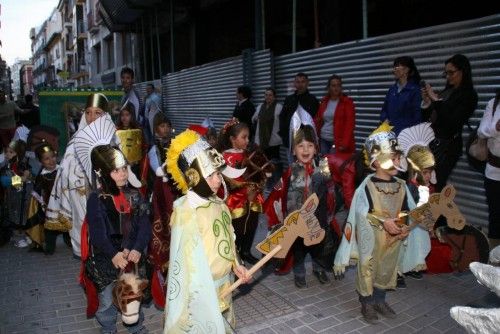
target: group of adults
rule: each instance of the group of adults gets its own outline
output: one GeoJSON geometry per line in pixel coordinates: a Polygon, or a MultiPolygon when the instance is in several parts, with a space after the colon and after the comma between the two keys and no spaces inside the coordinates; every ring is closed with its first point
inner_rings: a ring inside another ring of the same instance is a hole
{"type": "MultiPolygon", "coordinates": [[[[389,121],[396,135],[406,128],[425,122],[430,122],[435,134],[435,138],[430,145],[436,161],[436,191],[442,191],[463,152],[462,129],[474,112],[478,103],[478,96],[473,85],[471,66],[468,57],[458,53],[445,61],[442,76],[446,81],[444,89],[438,92],[428,83],[422,80],[413,58],[409,56],[397,57],[393,63],[393,73],[395,81],[386,94],[380,115],[380,121],[389,121]]],[[[263,148],[268,157],[278,159],[280,145],[289,148],[289,133],[291,118],[299,106],[311,115],[314,122],[319,140],[319,149],[322,154],[330,153],[352,155],[355,151],[354,129],[355,125],[355,105],[352,99],[343,92],[341,76],[335,74],[329,77],[326,86],[326,95],[319,101],[308,89],[309,79],[306,74],[301,72],[294,77],[294,93],[287,96],[282,104],[276,102],[276,91],[272,88],[265,89],[264,101],[256,109],[250,101],[252,91],[246,86],[240,86],[237,91],[238,103],[235,108],[233,116],[250,125],[255,133],[254,141],[263,148]]],[[[500,240],[500,113],[494,113],[498,106],[499,93],[494,102],[493,98],[488,105],[479,129],[479,136],[488,138],[489,157],[485,174],[485,187],[489,211],[489,237],[494,244],[500,240]]]]}

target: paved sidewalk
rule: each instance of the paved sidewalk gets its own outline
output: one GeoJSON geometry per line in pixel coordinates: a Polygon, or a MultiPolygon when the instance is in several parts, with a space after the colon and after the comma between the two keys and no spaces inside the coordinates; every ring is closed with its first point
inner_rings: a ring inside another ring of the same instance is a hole
{"type": "MultiPolygon", "coordinates": [[[[421,281],[407,279],[408,289],[388,293],[388,300],[398,314],[397,319],[385,319],[375,326],[370,326],[363,322],[359,313],[360,308],[354,288],[354,270],[349,270],[344,280],[321,285],[312,275],[308,265],[307,288],[300,290],[294,286],[292,274],[280,277],[272,274],[257,276],[254,285],[241,290],[234,298],[238,324],[237,329],[238,333],[382,333],[461,333],[465,332],[449,317],[449,308],[454,305],[481,304],[488,298],[493,298],[486,288],[479,285],[470,273],[459,275],[425,275],[421,281]]],[[[11,244],[0,248],[0,334],[29,333],[99,333],[99,325],[95,319],[87,319],[85,313],[86,299],[77,281],[79,261],[72,258],[71,253],[59,237],[56,253],[51,257],[38,253],[28,253],[26,249],[17,249],[11,244]]],[[[162,333],[163,313],[152,306],[145,309],[146,325],[151,333],[162,333]]],[[[126,333],[123,326],[119,324],[119,333],[126,333]]],[[[258,234],[261,238],[265,232],[261,227],[258,234]]],[[[492,303],[499,303],[497,298],[492,303]]]]}

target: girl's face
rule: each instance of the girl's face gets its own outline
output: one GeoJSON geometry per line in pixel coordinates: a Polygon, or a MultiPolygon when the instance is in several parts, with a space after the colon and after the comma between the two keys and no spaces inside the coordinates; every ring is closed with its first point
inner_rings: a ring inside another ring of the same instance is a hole
{"type": "Polygon", "coordinates": [[[233,148],[235,149],[239,149],[244,150],[247,148],[249,141],[249,131],[247,128],[243,128],[237,135],[238,136],[230,136],[230,140],[233,148]]]}
{"type": "Polygon", "coordinates": [[[300,163],[305,164],[310,163],[316,154],[316,146],[314,143],[304,140],[299,143],[295,145],[293,150],[295,156],[300,163]]]}
{"type": "Polygon", "coordinates": [[[96,120],[98,118],[104,115],[104,111],[101,109],[97,107],[90,107],[85,109],[85,113],[84,114],[87,124],[89,124],[96,120]]]}
{"type": "Polygon", "coordinates": [[[161,138],[167,137],[171,130],[170,125],[169,127],[168,123],[160,123],[156,128],[156,135],[161,138]]]}
{"type": "Polygon", "coordinates": [[[206,176],[206,181],[213,193],[216,194],[220,187],[222,183],[222,175],[219,173],[221,172],[215,172],[213,173],[207,177],[206,176]]]}
{"type": "Polygon", "coordinates": [[[50,151],[51,152],[44,152],[41,157],[41,159],[40,161],[43,167],[44,168],[48,170],[54,170],[56,167],[56,156],[54,152],[50,151]]]}
{"type": "Polygon", "coordinates": [[[129,127],[130,125],[131,120],[132,116],[130,112],[127,110],[123,110],[120,115],[120,120],[124,127],[129,127]]]}
{"type": "Polygon", "coordinates": [[[123,166],[125,167],[118,168],[112,171],[110,175],[111,177],[115,182],[118,188],[123,187],[127,184],[128,178],[128,171],[127,166],[123,166]]]}
{"type": "Polygon", "coordinates": [[[12,148],[8,147],[5,150],[5,159],[8,161],[15,157],[17,154],[12,148]]]}

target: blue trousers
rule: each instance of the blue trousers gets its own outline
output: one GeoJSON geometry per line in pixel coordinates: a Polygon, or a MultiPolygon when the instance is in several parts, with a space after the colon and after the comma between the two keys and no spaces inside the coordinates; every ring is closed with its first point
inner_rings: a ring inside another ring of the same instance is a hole
{"type": "MultiPolygon", "coordinates": [[[[119,311],[115,306],[112,301],[112,291],[115,283],[110,283],[104,290],[98,294],[99,302],[99,307],[96,313],[96,317],[98,321],[102,327],[102,334],[115,334],[117,331],[116,325],[116,321],[117,315],[119,311]]],[[[139,319],[136,324],[130,325],[125,326],[129,333],[139,334],[148,333],[142,323],[144,319],[144,315],[141,308],[139,312],[139,319]]]]}

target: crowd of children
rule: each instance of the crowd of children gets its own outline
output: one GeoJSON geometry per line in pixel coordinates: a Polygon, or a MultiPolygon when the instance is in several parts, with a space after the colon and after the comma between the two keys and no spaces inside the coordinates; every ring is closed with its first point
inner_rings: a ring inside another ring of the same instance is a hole
{"type": "MultiPolygon", "coordinates": [[[[147,143],[133,112],[124,105],[115,126],[107,112],[107,98],[98,92],[89,96],[79,129],[69,143],[59,166],[56,151],[47,141],[31,148],[42,167],[36,178],[31,175],[24,141],[12,141],[4,150],[5,160],[0,170],[3,191],[2,224],[26,234],[15,246],[22,247],[32,244],[31,249],[51,254],[55,251],[55,242],[58,232],[69,233],[74,255],[83,258],[83,285],[93,284],[97,303],[94,312],[104,331],[115,332],[117,309],[111,302],[114,282],[119,273],[134,264],[153,267],[148,275],[152,297],[157,306],[166,308],[165,331],[197,328],[202,332],[209,323],[213,332],[231,332],[236,324],[231,297],[222,297],[222,291],[229,286],[236,276],[246,282],[251,278],[245,265],[253,265],[259,260],[251,252],[261,212],[266,217],[270,231],[282,223],[287,214],[300,208],[312,193],[320,199],[315,214],[327,237],[317,245],[305,246],[301,237],[294,243],[285,261],[276,268],[276,274],[287,274],[292,268],[297,289],[307,287],[305,260],[308,253],[311,257],[313,274],[322,285],[330,282],[329,272],[339,279],[353,259],[357,260],[355,289],[358,293],[363,317],[368,323],[375,323],[380,315],[391,318],[397,315],[386,301],[386,290],[395,289],[402,274],[418,278],[426,268],[425,259],[430,250],[429,234],[417,225],[411,224],[405,212],[425,203],[433,191],[432,184],[435,180],[433,156],[428,147],[430,136],[420,141],[404,131],[397,138],[387,125],[383,125],[367,138],[365,145],[367,165],[374,171],[364,179],[352,195],[345,194],[344,203],[350,209],[342,234],[335,220],[336,206],[331,174],[318,153],[318,139],[313,124],[299,124],[289,131],[293,161],[264,201],[264,182],[257,182],[248,175],[253,157],[249,144],[251,132],[248,125],[233,119],[226,123],[215,141],[214,130],[201,126],[193,126],[174,137],[171,123],[163,112],[156,113],[153,122],[154,141],[147,143]],[[85,138],[95,133],[96,124],[106,124],[106,140],[85,138]],[[132,138],[138,144],[134,152],[128,152],[126,143],[132,138]],[[81,142],[88,142],[91,148],[81,149],[81,142]],[[407,173],[407,182],[399,177],[403,171],[407,173]]],[[[135,326],[127,327],[132,332],[145,332],[141,311],[135,326]]]]}

